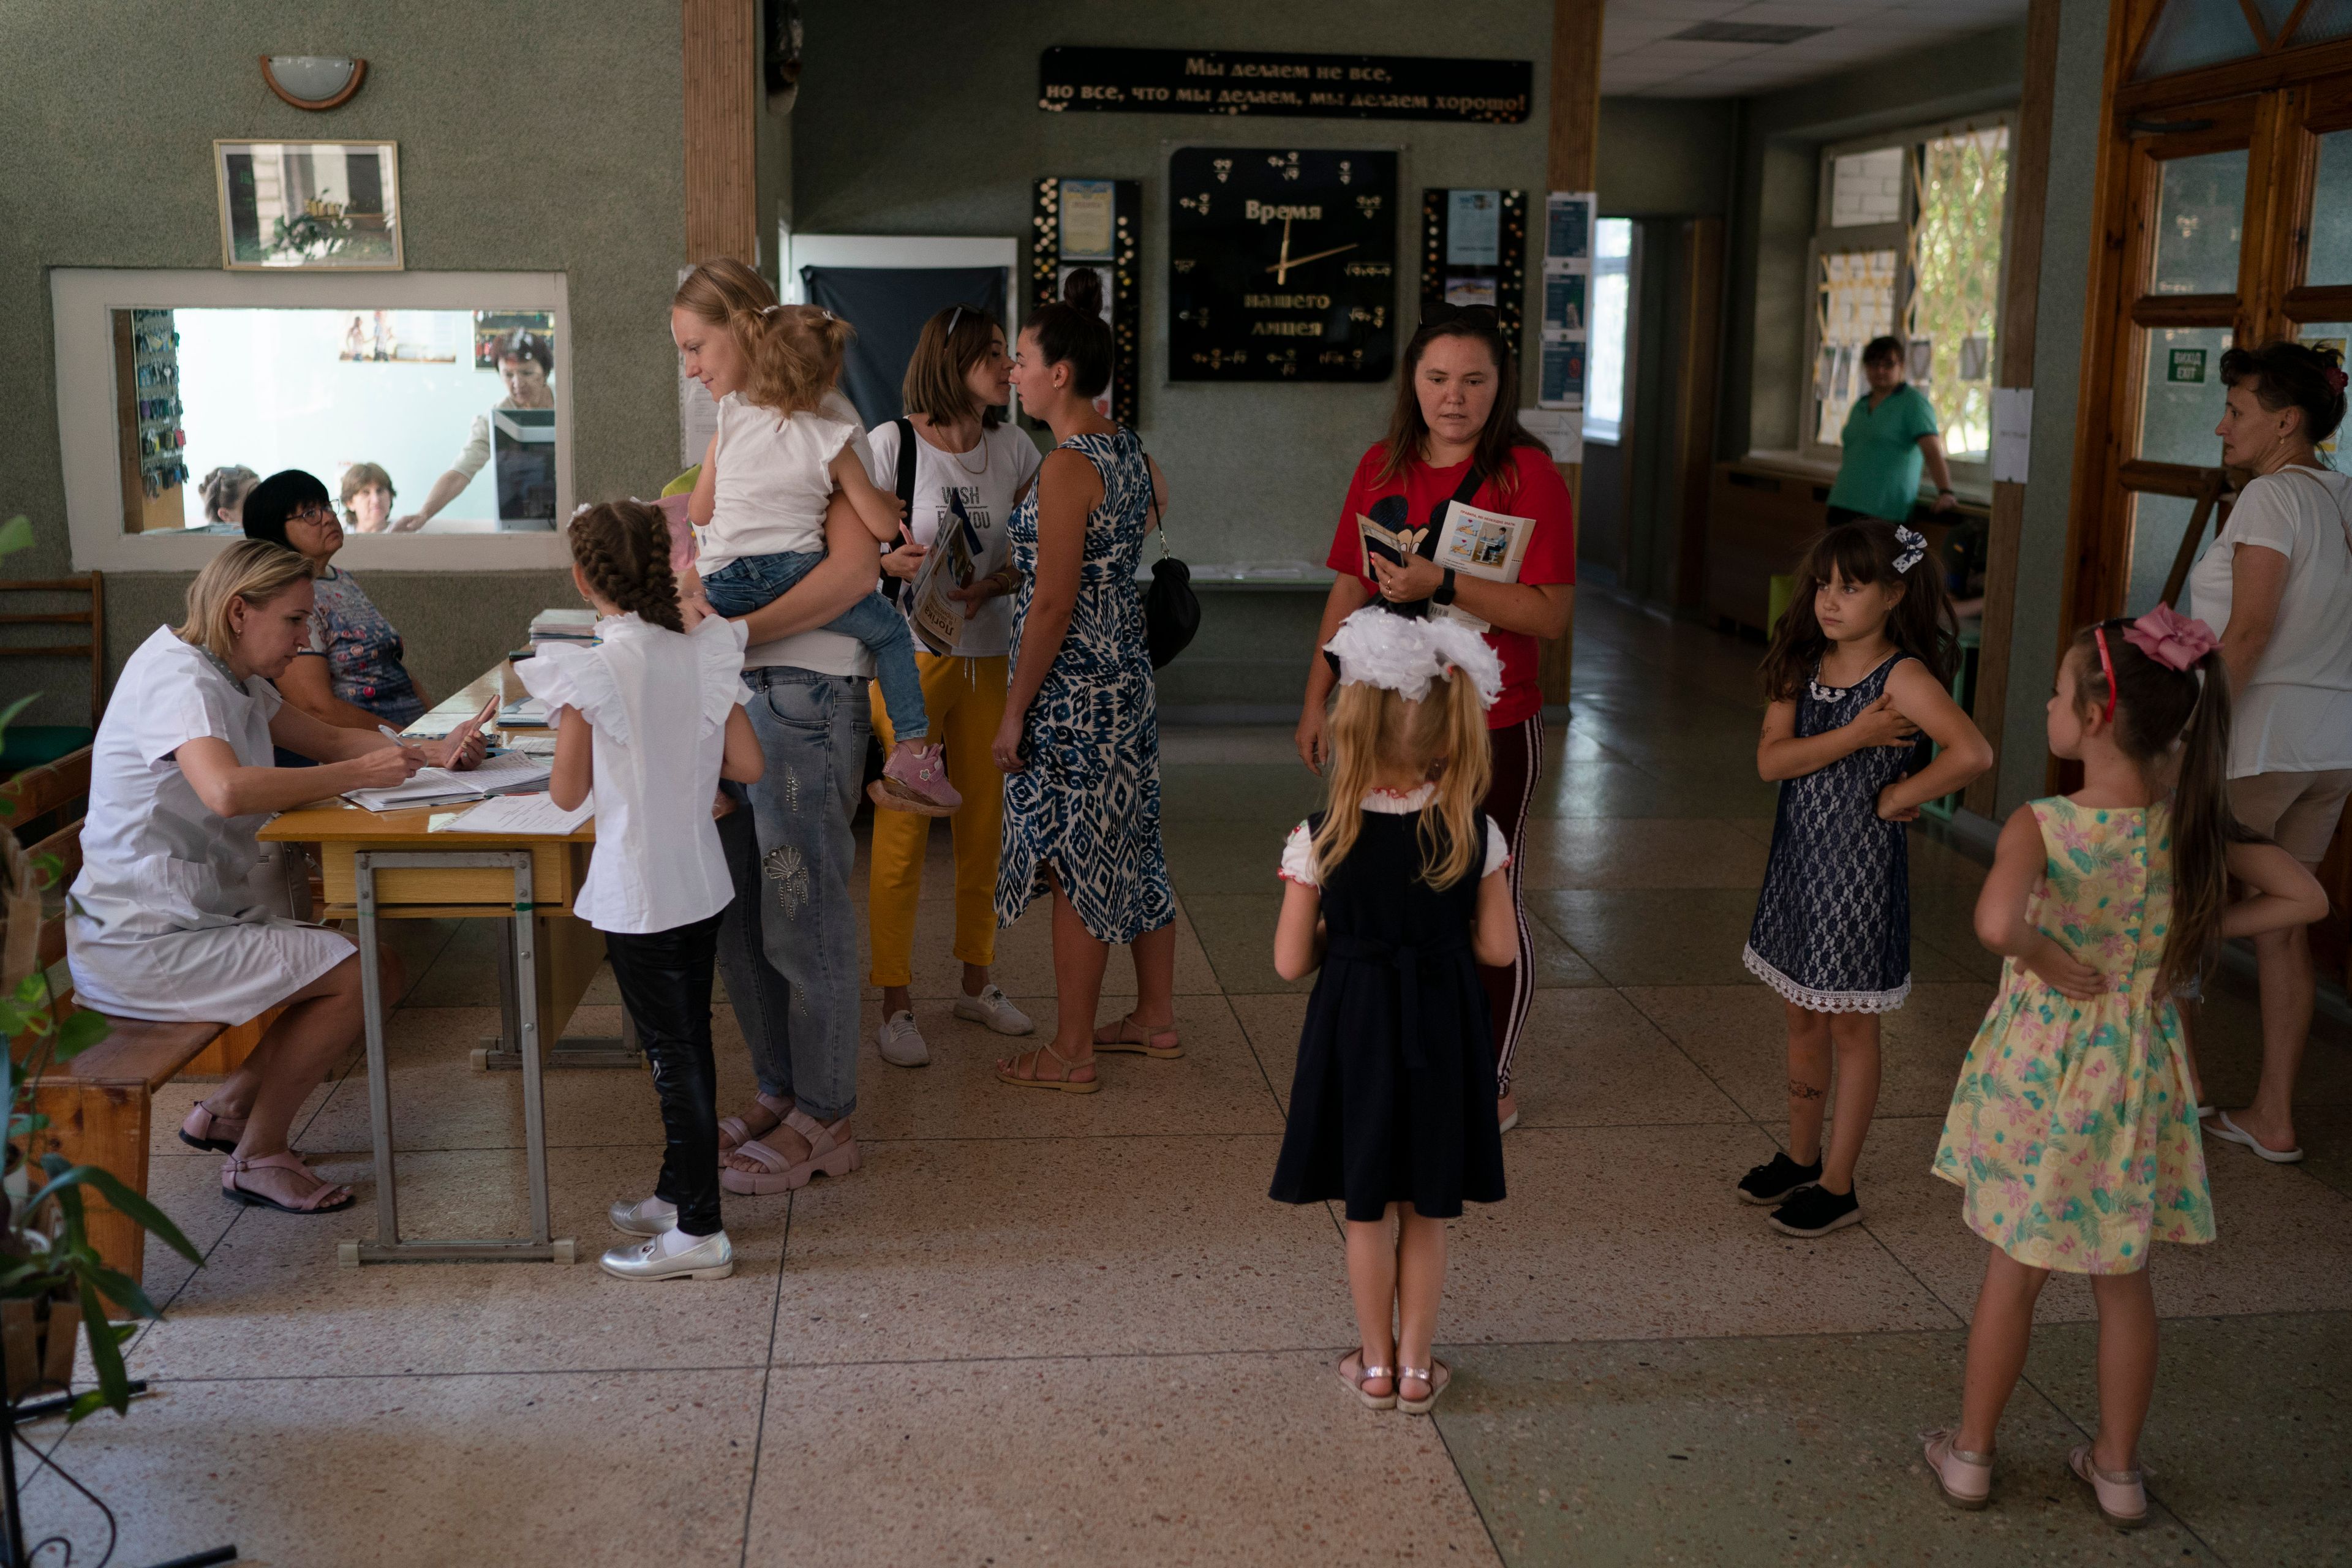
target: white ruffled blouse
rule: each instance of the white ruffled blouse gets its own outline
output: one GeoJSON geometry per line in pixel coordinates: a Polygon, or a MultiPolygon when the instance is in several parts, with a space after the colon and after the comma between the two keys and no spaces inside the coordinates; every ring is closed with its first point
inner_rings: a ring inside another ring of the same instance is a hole
{"type": "MultiPolygon", "coordinates": [[[[1278,873],[1281,879],[1308,887],[1320,887],[1313,857],[1312,837],[1308,823],[1303,821],[1293,829],[1286,840],[1278,873]]],[[[1362,810],[1389,815],[1416,815],[1434,797],[1435,784],[1428,784],[1408,793],[1376,787],[1364,797],[1362,810]]],[[[1485,818],[1486,832],[1486,853],[1481,877],[1509,867],[1512,859],[1504,834],[1490,816],[1485,818]]]]}
{"type": "Polygon", "coordinates": [[[684,635],[652,626],[633,613],[599,621],[594,647],[549,646],[515,668],[520,682],[554,715],[561,707],[577,710],[592,725],[596,845],[572,910],[600,931],[635,934],[665,931],[706,919],[726,908],[733,894],[712,814],[730,713],[751,697],[740,679],[745,636],[742,625],[712,616],[684,635]]]}

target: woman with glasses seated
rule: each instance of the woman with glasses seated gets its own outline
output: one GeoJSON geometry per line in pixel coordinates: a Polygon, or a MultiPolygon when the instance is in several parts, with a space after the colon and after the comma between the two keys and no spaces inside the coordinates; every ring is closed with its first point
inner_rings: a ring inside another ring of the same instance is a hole
{"type": "Polygon", "coordinates": [[[247,535],[294,550],[311,563],[315,598],[309,647],[300,649],[276,683],[286,701],[331,726],[373,731],[380,722],[402,729],[425,713],[430,702],[403,664],[404,640],[349,574],[331,564],[345,536],[324,483],[307,471],[285,469],[258,483],[244,499],[242,525],[247,535]]]}
{"type": "Polygon", "coordinates": [[[1571,619],[1575,549],[1571,499],[1546,447],[1516,419],[1517,373],[1510,346],[1491,307],[1433,306],[1407,346],[1389,432],[1362,456],[1350,482],[1327,565],[1338,574],[1327,601],[1296,739],[1301,758],[1318,773],[1328,757],[1327,707],[1338,676],[1320,650],[1347,616],[1377,598],[1399,613],[1419,616],[1447,605],[1481,622],[1502,663],[1503,692],[1487,712],[1494,774],[1481,810],[1501,826],[1508,841],[1518,956],[1511,966],[1479,968],[1491,1002],[1499,1117],[1506,1131],[1517,1121],[1511,1060],[1535,985],[1531,941],[1519,893],[1525,826],[1543,762],[1542,700],[1537,681],[1539,640],[1566,637],[1571,619]],[[1515,582],[1499,582],[1454,570],[1448,560],[1508,559],[1508,541],[1465,536],[1464,554],[1439,558],[1451,501],[1523,521],[1528,538],[1515,582]],[[1407,550],[1399,563],[1376,553],[1367,563],[1360,518],[1401,538],[1407,550]]]}

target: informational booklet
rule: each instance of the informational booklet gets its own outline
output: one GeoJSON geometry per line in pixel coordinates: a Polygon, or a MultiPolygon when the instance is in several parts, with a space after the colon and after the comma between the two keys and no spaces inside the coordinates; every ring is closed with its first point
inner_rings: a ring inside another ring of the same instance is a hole
{"type": "MultiPolygon", "coordinates": [[[[1434,557],[1436,563],[1457,574],[1501,583],[1516,583],[1536,521],[1478,509],[1457,500],[1449,502],[1434,557]]],[[[1432,606],[1439,614],[1461,622],[1482,633],[1490,629],[1489,624],[1458,605],[1432,606]]]]}
{"type": "Polygon", "coordinates": [[[933,655],[950,655],[961,637],[967,622],[964,605],[948,596],[950,592],[970,586],[977,575],[976,562],[982,546],[960,499],[950,490],[948,495],[949,513],[912,580],[908,617],[918,637],[933,655]]]}
{"type": "Polygon", "coordinates": [[[568,812],[553,805],[550,793],[511,794],[486,801],[445,822],[436,819],[433,830],[477,834],[569,836],[593,820],[594,813],[593,799],[568,812]]]}
{"type": "Polygon", "coordinates": [[[345,793],[344,799],[369,811],[401,809],[459,800],[485,799],[494,795],[543,786],[551,773],[551,759],[541,759],[518,752],[506,752],[486,757],[476,768],[463,773],[437,767],[422,768],[402,785],[345,793]]]}

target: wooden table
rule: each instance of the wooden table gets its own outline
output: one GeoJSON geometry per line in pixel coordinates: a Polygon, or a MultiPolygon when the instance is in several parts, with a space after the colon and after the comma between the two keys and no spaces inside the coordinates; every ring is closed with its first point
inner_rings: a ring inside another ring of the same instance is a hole
{"type": "MultiPolygon", "coordinates": [[[[642,1065],[633,1038],[564,1041],[559,1037],[604,955],[602,936],[570,912],[593,847],[593,824],[570,835],[474,835],[434,831],[471,807],[465,804],[373,814],[336,798],[288,811],[263,827],[262,839],[320,845],[328,902],[320,918],[356,920],[362,967],[378,1224],[374,1242],[341,1242],[338,1259],[347,1266],[383,1261],[574,1260],[574,1241],[551,1237],[546,1173],[542,1068],[551,1065],[642,1065]],[[385,919],[499,919],[511,924],[512,941],[500,946],[502,1036],[472,1053],[477,1068],[515,1066],[521,1069],[533,1235],[524,1239],[403,1240],[399,1231],[376,921],[385,919]]],[[[502,663],[409,726],[408,734],[425,738],[445,734],[495,695],[507,701],[521,694],[510,665],[502,663]]]]}

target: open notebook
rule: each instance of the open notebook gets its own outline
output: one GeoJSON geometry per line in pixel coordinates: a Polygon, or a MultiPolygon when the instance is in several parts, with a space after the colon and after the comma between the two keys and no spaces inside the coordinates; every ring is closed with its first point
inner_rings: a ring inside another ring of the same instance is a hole
{"type": "Polygon", "coordinates": [[[475,769],[462,773],[436,767],[422,768],[402,785],[345,793],[344,799],[371,811],[400,809],[462,800],[472,800],[544,786],[551,773],[551,758],[534,757],[515,751],[487,756],[475,769]]]}

